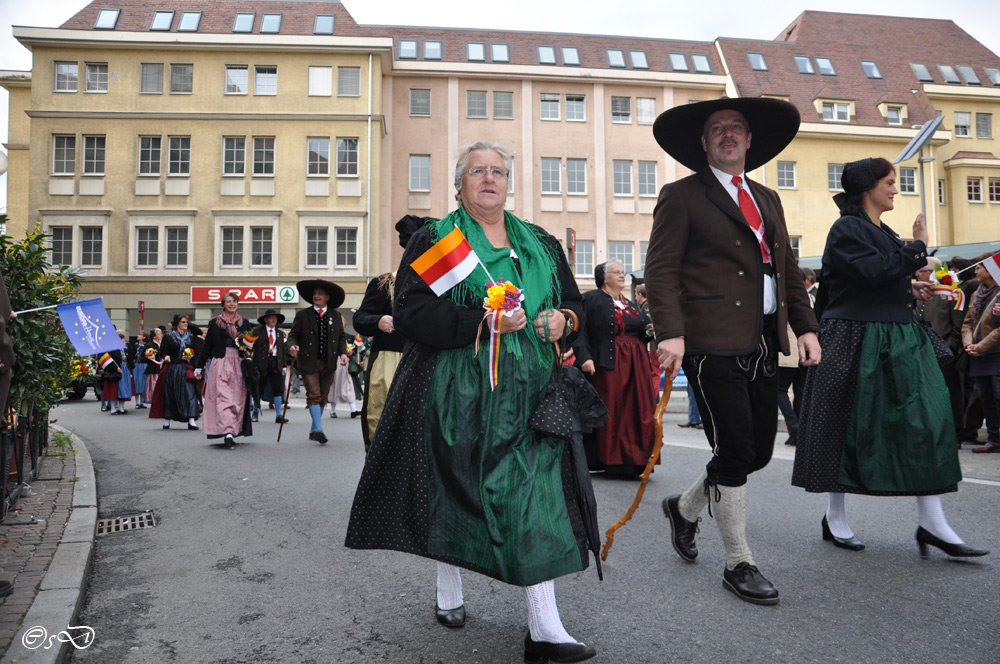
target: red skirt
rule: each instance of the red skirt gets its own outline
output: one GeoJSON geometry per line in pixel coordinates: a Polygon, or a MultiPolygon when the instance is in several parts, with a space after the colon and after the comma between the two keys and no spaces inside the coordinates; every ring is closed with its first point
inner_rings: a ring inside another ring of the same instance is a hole
{"type": "Polygon", "coordinates": [[[653,369],[647,347],[636,336],[620,335],[615,337],[615,370],[598,369],[593,378],[593,385],[609,410],[609,416],[604,426],[594,432],[596,438],[599,461],[605,466],[630,466],[643,468],[646,464],[652,452],[654,437],[654,416],[656,397],[650,378],[653,369]]]}

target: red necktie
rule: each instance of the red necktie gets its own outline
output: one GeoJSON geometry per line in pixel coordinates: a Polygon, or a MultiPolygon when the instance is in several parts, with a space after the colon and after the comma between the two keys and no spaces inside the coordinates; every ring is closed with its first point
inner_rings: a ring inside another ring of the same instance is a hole
{"type": "Polygon", "coordinates": [[[275,344],[274,337],[274,333],[273,329],[269,329],[269,354],[274,356],[275,344]]]}
{"type": "Polygon", "coordinates": [[[738,200],[740,209],[757,238],[759,243],[764,263],[770,262],[770,256],[766,234],[759,212],[751,197],[744,187],[742,178],[734,175],[731,181],[738,188],[738,200]]]}

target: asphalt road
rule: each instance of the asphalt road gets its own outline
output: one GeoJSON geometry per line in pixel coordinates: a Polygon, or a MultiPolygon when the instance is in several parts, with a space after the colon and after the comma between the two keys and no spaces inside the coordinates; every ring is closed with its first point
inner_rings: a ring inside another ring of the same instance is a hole
{"type": "MultiPolygon", "coordinates": [[[[435,563],[400,553],[351,551],[342,546],[350,507],[364,458],[359,419],[324,419],[331,442],[323,447],[307,440],[308,416],[297,399],[279,444],[273,422],[257,424],[257,435],[230,452],[208,442],[200,431],[164,430],[142,410],[112,418],[90,399],[63,403],[52,415],[84,440],[94,460],[101,519],[153,511],[156,527],[98,537],[81,624],[95,628],[95,645],[70,654],[71,663],[330,663],[483,663],[520,662],[527,619],[522,590],[472,573],[463,573],[468,622],[463,630],[447,630],[435,622],[435,563]]],[[[697,564],[684,563],[671,549],[659,501],[689,485],[709,457],[702,431],[678,429],[682,414],[667,414],[664,464],[657,468],[634,519],[618,532],[600,583],[593,568],[555,582],[560,611],[569,633],[597,648],[599,662],[1000,663],[999,615],[1000,455],[962,455],[967,480],[943,502],[952,524],[971,544],[992,549],[994,555],[975,561],[955,561],[934,550],[927,561],[917,555],[915,499],[847,497],[853,527],[869,550],[859,554],[837,549],[819,538],[825,498],[789,486],[793,450],[777,443],[775,460],[750,482],[750,539],[758,566],[781,592],[781,605],[762,608],[739,601],[720,585],[725,556],[717,528],[703,513],[697,564]]],[[[601,527],[606,528],[630,506],[638,483],[594,477],[601,527]]]]}

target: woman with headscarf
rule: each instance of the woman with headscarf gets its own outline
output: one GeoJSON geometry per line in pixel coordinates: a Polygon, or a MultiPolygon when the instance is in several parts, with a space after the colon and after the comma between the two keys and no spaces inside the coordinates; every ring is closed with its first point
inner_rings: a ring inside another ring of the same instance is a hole
{"type": "Polygon", "coordinates": [[[408,552],[438,560],[437,620],[447,627],[461,627],[466,621],[460,566],[524,588],[530,629],[524,640],[525,661],[581,661],[596,655],[594,649],[578,642],[566,632],[556,607],[553,578],[585,569],[588,560],[578,505],[573,496],[569,448],[562,439],[536,433],[526,425],[543,398],[558,357],[554,343],[571,331],[567,321],[581,314],[579,291],[558,242],[551,235],[505,211],[509,152],[499,145],[482,142],[461,149],[454,174],[459,210],[418,230],[409,242],[397,274],[392,324],[409,340],[391,386],[354,501],[346,544],[353,549],[383,548],[408,552]],[[460,241],[461,233],[479,261],[444,288],[432,290],[433,277],[419,275],[434,255],[460,241]],[[512,282],[525,298],[510,316],[498,315],[499,332],[484,331],[484,305],[488,282],[512,282]]]}
{"type": "MultiPolygon", "coordinates": [[[[968,373],[973,379],[979,394],[987,429],[987,440],[984,445],[972,448],[974,453],[989,453],[1000,452],[1000,318],[994,309],[1000,298],[1000,287],[981,262],[975,267],[975,275],[979,283],[966,314],[962,329],[963,343],[969,358],[968,373]]],[[[979,257],[980,261],[991,258],[990,254],[979,257]]]]}
{"type": "Polygon", "coordinates": [[[928,544],[956,557],[984,556],[989,552],[966,545],[945,520],[940,494],[955,491],[961,476],[952,417],[931,342],[912,315],[914,298],[926,300],[932,295],[927,282],[911,282],[911,276],[926,263],[927,232],[922,212],[913,223],[913,242],[906,243],[882,221],[882,215],[894,208],[895,168],[885,159],[871,158],[845,164],[841,181],[844,192],[833,197],[842,213],[829,232],[823,257],[823,273],[816,306],[821,311],[822,362],[808,371],[792,483],[809,491],[828,493],[828,508],[820,523],[823,539],[840,548],[858,552],[865,548],[849,525],[845,505],[845,493],[881,496],[917,496],[919,519],[916,537],[920,555],[926,557],[928,544]]]}
{"type": "Polygon", "coordinates": [[[652,370],[646,346],[649,318],[623,295],[626,283],[625,269],[620,261],[613,260],[595,267],[595,278],[598,288],[583,294],[585,325],[574,345],[575,363],[590,380],[608,409],[609,416],[604,426],[585,436],[588,464],[592,470],[604,470],[607,475],[635,477],[642,473],[652,451],[654,434],[653,416],[657,397],[648,380],[652,370]]]}
{"type": "Polygon", "coordinates": [[[172,331],[165,336],[155,358],[162,362],[163,368],[157,381],[149,415],[151,419],[164,419],[163,429],[169,429],[171,421],[187,422],[188,430],[198,430],[197,420],[200,414],[198,397],[192,363],[196,352],[195,339],[189,330],[189,316],[185,314],[176,314],[172,322],[172,331]],[[189,365],[192,369],[190,379],[188,369],[189,365]]]}
{"type": "Polygon", "coordinates": [[[209,322],[204,342],[195,362],[194,375],[199,379],[207,362],[212,359],[211,370],[206,378],[204,406],[204,429],[208,439],[224,438],[224,447],[231,450],[235,445],[235,437],[251,434],[249,395],[241,366],[242,358],[238,345],[240,334],[251,331],[252,325],[238,313],[239,295],[230,291],[222,299],[223,312],[209,322]]]}

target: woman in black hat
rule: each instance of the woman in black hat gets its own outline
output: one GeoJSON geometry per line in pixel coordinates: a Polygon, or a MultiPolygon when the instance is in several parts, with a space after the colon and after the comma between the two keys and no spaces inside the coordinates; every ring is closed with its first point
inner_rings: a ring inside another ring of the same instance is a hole
{"type": "Polygon", "coordinates": [[[150,419],[164,418],[163,429],[169,429],[171,421],[187,422],[188,430],[198,430],[197,420],[200,414],[197,394],[194,380],[188,380],[188,366],[194,359],[196,348],[194,335],[189,331],[189,316],[185,314],[175,314],[172,323],[172,331],[165,336],[155,358],[162,362],[165,368],[161,370],[160,379],[156,382],[155,391],[149,414],[150,419]]]}
{"type": "Polygon", "coordinates": [[[792,483],[810,492],[828,492],[828,509],[821,522],[823,539],[840,548],[857,551],[865,548],[851,530],[844,505],[845,493],[884,496],[917,495],[920,522],[915,536],[922,557],[930,544],[955,557],[983,556],[989,552],[966,546],[944,518],[940,494],[955,491],[961,476],[953,423],[944,385],[930,341],[912,315],[913,299],[930,299],[928,284],[910,281],[915,271],[926,264],[927,229],[921,212],[912,225],[913,242],[906,243],[882,221],[882,214],[894,208],[895,170],[886,159],[870,158],[846,164],[841,179],[844,192],[834,197],[842,215],[829,230],[816,309],[822,310],[821,331],[824,361],[808,370],[792,483]]]}

